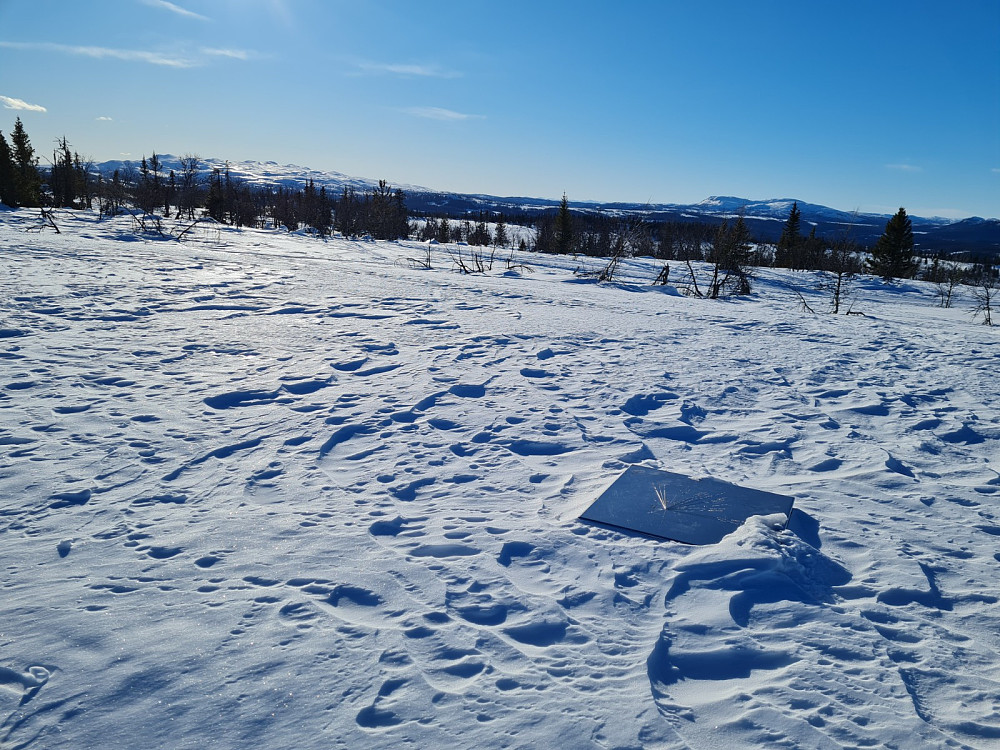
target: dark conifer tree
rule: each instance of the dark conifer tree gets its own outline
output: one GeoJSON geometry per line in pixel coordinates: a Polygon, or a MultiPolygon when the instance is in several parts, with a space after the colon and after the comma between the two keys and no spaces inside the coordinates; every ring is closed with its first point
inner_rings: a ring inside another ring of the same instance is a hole
{"type": "Polygon", "coordinates": [[[71,152],[67,141],[64,137],[57,141],[57,147],[53,154],[51,170],[49,176],[49,189],[53,206],[64,208],[90,208],[90,177],[87,169],[81,163],[79,154],[71,152]]]}
{"type": "Polygon", "coordinates": [[[11,149],[1,130],[0,132],[0,203],[13,207],[18,207],[16,183],[16,170],[11,149]]]}
{"type": "Polygon", "coordinates": [[[799,253],[800,258],[797,266],[792,266],[801,270],[814,270],[823,268],[828,242],[822,238],[817,237],[816,232],[816,227],[813,226],[809,235],[802,244],[799,253]]]}
{"type": "Polygon", "coordinates": [[[162,164],[154,150],[150,159],[149,163],[152,191],[152,210],[156,210],[160,205],[164,205],[163,195],[164,189],[163,178],[161,172],[162,164]]]}
{"type": "Polygon", "coordinates": [[[536,232],[533,250],[540,253],[550,253],[555,252],[556,248],[553,226],[553,221],[551,216],[541,216],[536,226],[536,232]]]}
{"type": "Polygon", "coordinates": [[[410,232],[410,228],[407,209],[405,201],[405,192],[398,188],[394,193],[393,198],[393,205],[392,216],[393,220],[392,229],[392,239],[401,238],[407,238],[410,232]]]}
{"type": "Polygon", "coordinates": [[[224,222],[225,210],[225,202],[223,192],[222,176],[219,168],[214,168],[210,177],[208,195],[206,201],[206,209],[210,217],[215,220],[220,222],[224,222]]]}
{"type": "Polygon", "coordinates": [[[438,225],[437,220],[433,217],[427,217],[420,235],[420,239],[425,241],[432,240],[436,240],[438,235],[438,225]]]}
{"type": "Polygon", "coordinates": [[[322,237],[328,236],[331,232],[333,221],[333,207],[331,199],[328,196],[325,186],[321,186],[317,198],[317,204],[312,221],[314,227],[322,237]]]}
{"type": "Polygon", "coordinates": [[[919,267],[919,261],[914,259],[913,254],[914,242],[911,219],[907,216],[905,209],[901,207],[897,213],[888,220],[883,234],[871,251],[867,266],[870,272],[879,276],[887,282],[897,278],[912,278],[919,267]]]}
{"type": "Polygon", "coordinates": [[[776,248],[775,259],[775,265],[779,267],[790,268],[801,270],[802,266],[801,259],[801,249],[804,242],[800,232],[801,216],[796,201],[792,207],[776,248]]]}
{"type": "Polygon", "coordinates": [[[360,215],[362,207],[353,188],[349,188],[345,186],[335,208],[335,229],[346,237],[357,237],[360,233],[360,215]]]}
{"type": "Polygon", "coordinates": [[[506,247],[510,240],[507,229],[506,221],[504,215],[500,213],[497,223],[493,239],[493,244],[497,247],[506,247]]]}
{"type": "Polygon", "coordinates": [[[320,221],[319,214],[321,210],[319,206],[319,194],[315,187],[314,181],[310,178],[306,184],[304,191],[297,196],[301,205],[300,212],[302,220],[308,225],[315,228],[320,221]]]}
{"type": "Polygon", "coordinates": [[[677,257],[677,248],[679,243],[674,223],[670,222],[663,222],[657,229],[658,248],[657,257],[661,259],[672,260],[677,257]]]}
{"type": "Polygon", "coordinates": [[[438,225],[438,240],[442,243],[447,243],[451,242],[451,227],[447,216],[442,217],[438,225]]]}
{"type": "Polygon", "coordinates": [[[492,244],[492,238],[486,223],[484,214],[481,211],[475,226],[469,236],[469,244],[477,246],[487,246],[492,244]]]}
{"type": "Polygon", "coordinates": [[[568,254],[573,252],[575,242],[573,222],[572,216],[569,209],[568,200],[564,192],[556,219],[555,234],[555,252],[559,254],[568,254]]]}
{"type": "Polygon", "coordinates": [[[15,181],[16,195],[15,199],[19,206],[28,207],[36,207],[41,205],[41,178],[37,168],[38,160],[20,118],[17,118],[11,137],[11,147],[15,169],[15,181]]]}
{"type": "Polygon", "coordinates": [[[295,202],[295,197],[292,191],[280,186],[279,186],[273,195],[271,215],[275,228],[283,226],[292,231],[298,229],[298,220],[295,202]]]}
{"type": "Polygon", "coordinates": [[[150,190],[150,180],[148,164],[145,156],[143,156],[140,163],[137,188],[135,197],[137,205],[141,208],[148,202],[148,194],[150,190]]]}
{"type": "Polygon", "coordinates": [[[73,197],[73,179],[72,156],[65,137],[57,141],[57,146],[52,158],[52,166],[49,176],[49,188],[52,198],[52,205],[59,208],[72,206],[73,197]]]}
{"type": "Polygon", "coordinates": [[[231,174],[228,162],[226,162],[222,179],[222,201],[224,221],[230,224],[238,226],[242,225],[239,213],[238,197],[237,193],[238,187],[231,174]]]}
{"type": "Polygon", "coordinates": [[[368,210],[366,214],[366,225],[363,229],[376,239],[388,240],[408,236],[408,226],[405,202],[405,196],[401,190],[394,191],[385,180],[380,180],[377,187],[372,189],[367,196],[368,210]]]}
{"type": "Polygon", "coordinates": [[[153,214],[160,205],[158,178],[159,161],[154,151],[151,161],[143,156],[140,163],[138,178],[138,184],[136,185],[134,199],[136,207],[144,214],[153,214]]]}

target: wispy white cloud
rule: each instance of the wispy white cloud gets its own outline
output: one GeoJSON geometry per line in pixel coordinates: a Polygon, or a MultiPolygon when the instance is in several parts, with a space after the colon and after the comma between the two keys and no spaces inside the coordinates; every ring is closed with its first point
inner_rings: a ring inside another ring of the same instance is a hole
{"type": "Polygon", "coordinates": [[[179,68],[186,68],[195,67],[198,63],[189,57],[181,55],[143,50],[132,50],[90,46],[80,46],[41,42],[20,42],[0,41],[0,48],[34,51],[52,52],[101,59],[113,59],[130,62],[142,62],[155,65],[179,68]]]}
{"type": "Polygon", "coordinates": [[[96,121],[103,122],[110,122],[114,120],[110,117],[106,116],[100,116],[96,118],[95,117],[96,121]]]}
{"type": "Polygon", "coordinates": [[[210,20],[209,18],[179,6],[167,0],[141,0],[145,5],[166,10],[183,17],[204,21],[210,20]]]}
{"type": "Polygon", "coordinates": [[[484,115],[471,114],[463,113],[443,108],[435,107],[413,107],[401,109],[405,113],[417,117],[442,121],[461,121],[473,119],[485,119],[484,115]]]}
{"type": "Polygon", "coordinates": [[[210,58],[222,56],[233,59],[248,60],[255,55],[251,52],[242,50],[203,48],[194,53],[180,50],[163,52],[150,50],[138,50],[76,45],[68,45],[44,42],[22,42],[0,41],[0,48],[19,50],[48,52],[99,59],[108,59],[129,62],[136,62],[181,69],[201,67],[207,64],[210,58]]]}
{"type": "Polygon", "coordinates": [[[0,103],[2,103],[5,109],[39,112],[45,112],[48,110],[43,106],[29,103],[17,98],[9,97],[0,95],[0,103]]]}
{"type": "Polygon", "coordinates": [[[407,64],[391,63],[361,62],[356,65],[360,71],[373,74],[387,74],[408,77],[457,78],[462,76],[456,71],[444,68],[436,64],[407,64]]]}
{"type": "Polygon", "coordinates": [[[922,167],[906,163],[896,163],[894,164],[886,164],[885,167],[891,170],[912,173],[918,173],[923,171],[922,167]]]}
{"type": "Polygon", "coordinates": [[[991,172],[996,174],[1000,174],[1000,168],[993,168],[992,167],[991,172]]]}
{"type": "Polygon", "coordinates": [[[225,57],[244,61],[248,60],[252,57],[252,53],[244,50],[234,49],[210,48],[201,48],[201,53],[205,55],[219,57],[225,57]]]}

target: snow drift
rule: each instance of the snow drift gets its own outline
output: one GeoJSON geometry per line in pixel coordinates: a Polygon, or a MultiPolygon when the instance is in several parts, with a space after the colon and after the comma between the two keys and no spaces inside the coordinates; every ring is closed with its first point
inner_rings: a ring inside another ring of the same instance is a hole
{"type": "Polygon", "coordinates": [[[926,286],[860,285],[854,318],[804,315],[787,286],[810,276],[764,271],[752,299],[717,303],[664,293],[648,286],[659,266],[641,259],[624,263],[622,285],[575,284],[575,258],[517,257],[531,268],[466,276],[452,271],[446,244],[432,248],[431,271],[410,266],[426,246],[311,239],[272,232],[202,228],[181,243],[134,235],[127,220],[99,222],[89,213],[61,218],[63,233],[33,232],[30,212],[0,215],[0,534],[4,612],[0,633],[0,742],[6,747],[743,747],[996,747],[1000,741],[1000,624],[997,606],[1000,413],[995,380],[996,331],[971,323],[967,310],[936,308],[926,286]],[[665,467],[797,497],[790,528],[757,516],[717,544],[698,548],[629,536],[576,520],[609,479],[631,464],[665,467]]]}

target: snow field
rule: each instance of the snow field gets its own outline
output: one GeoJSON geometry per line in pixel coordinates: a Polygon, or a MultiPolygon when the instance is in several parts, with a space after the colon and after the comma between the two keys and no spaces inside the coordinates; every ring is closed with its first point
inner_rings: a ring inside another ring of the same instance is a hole
{"type": "Polygon", "coordinates": [[[787,284],[806,285],[810,275],[763,271],[753,299],[710,303],[648,286],[661,264],[641,258],[625,263],[620,283],[602,286],[572,274],[586,260],[518,255],[531,270],[455,273],[446,246],[432,246],[432,270],[411,266],[427,249],[418,243],[326,242],[285,233],[204,229],[183,244],[134,236],[129,221],[65,215],[62,234],[29,232],[35,218],[27,211],[0,213],[0,535],[4,613],[0,631],[0,740],[5,746],[336,747],[1000,747],[997,464],[1000,423],[995,383],[996,332],[971,323],[967,310],[935,308],[929,286],[859,283],[854,317],[802,314],[787,284]],[[579,523],[576,517],[629,463],[641,463],[797,496],[791,525],[759,516],[717,545],[687,548],[579,523]]]}

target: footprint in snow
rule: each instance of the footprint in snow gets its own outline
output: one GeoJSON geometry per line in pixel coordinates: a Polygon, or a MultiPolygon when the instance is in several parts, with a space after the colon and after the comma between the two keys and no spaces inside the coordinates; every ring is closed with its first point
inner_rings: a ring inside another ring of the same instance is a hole
{"type": "Polygon", "coordinates": [[[31,666],[21,672],[5,667],[0,666],[0,690],[20,696],[20,706],[30,701],[49,680],[51,673],[50,669],[40,666],[31,666]]]}

